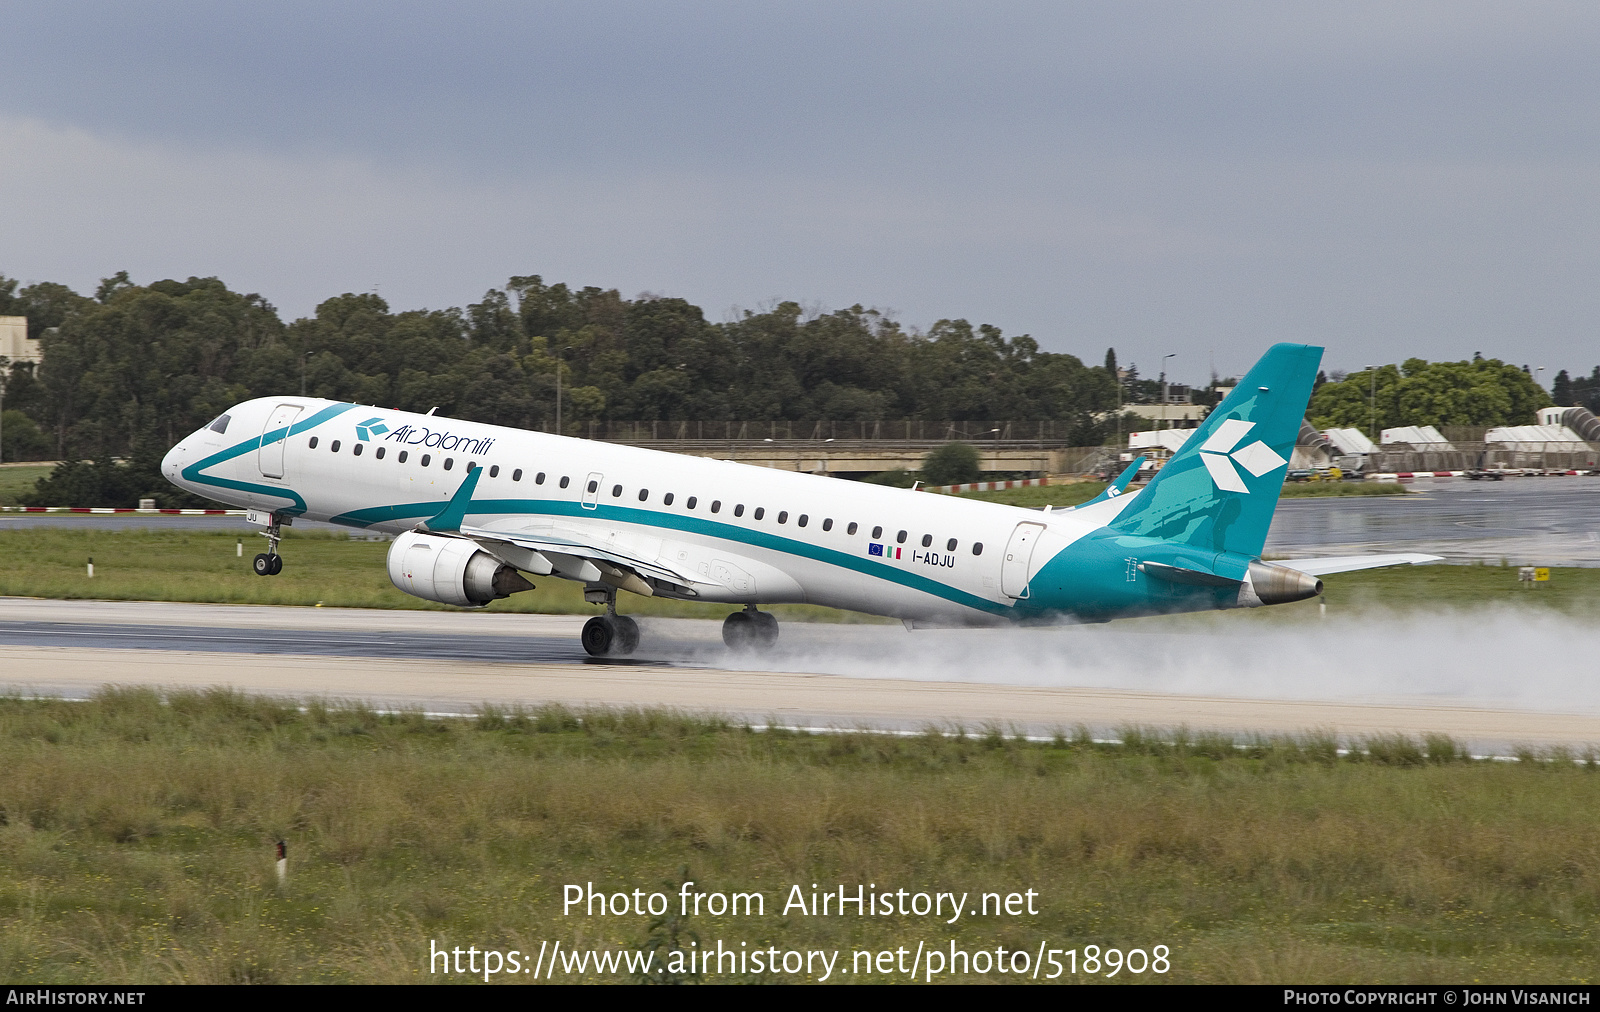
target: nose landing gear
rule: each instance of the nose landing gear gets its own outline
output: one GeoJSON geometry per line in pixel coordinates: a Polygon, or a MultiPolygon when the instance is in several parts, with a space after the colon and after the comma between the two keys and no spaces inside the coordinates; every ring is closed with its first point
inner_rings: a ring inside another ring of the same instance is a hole
{"type": "Polygon", "coordinates": [[[776,644],[779,634],[778,620],[771,614],[758,611],[754,605],[747,605],[744,611],[732,613],[725,619],[722,634],[725,645],[734,650],[768,650],[776,644]]]}
{"type": "Polygon", "coordinates": [[[274,576],[279,574],[283,567],[283,558],[278,553],[278,546],[282,538],[281,525],[292,521],[279,518],[278,513],[268,515],[267,529],[261,533],[268,538],[268,552],[255,555],[252,564],[253,572],[259,576],[274,576]]]}
{"type": "Polygon", "coordinates": [[[607,585],[588,585],[585,589],[585,598],[592,603],[605,603],[607,614],[590,618],[584,625],[581,635],[581,642],[586,652],[594,657],[621,656],[631,655],[637,648],[640,635],[638,625],[632,617],[620,615],[616,612],[616,589],[607,585]]]}

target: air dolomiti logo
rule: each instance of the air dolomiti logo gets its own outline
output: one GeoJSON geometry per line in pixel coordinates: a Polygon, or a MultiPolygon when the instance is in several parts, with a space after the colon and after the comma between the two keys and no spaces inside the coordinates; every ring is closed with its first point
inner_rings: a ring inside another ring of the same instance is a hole
{"type": "Polygon", "coordinates": [[[379,417],[373,417],[354,426],[358,437],[361,441],[369,441],[371,436],[380,435],[389,431],[387,427],[379,417]]]}
{"type": "Polygon", "coordinates": [[[1240,449],[1235,449],[1255,427],[1255,423],[1230,418],[1223,422],[1200,448],[1200,457],[1216,486],[1223,490],[1248,494],[1249,489],[1234,465],[1238,465],[1257,478],[1288,463],[1285,459],[1259,439],[1240,449]]]}
{"type": "MultiPolygon", "coordinates": [[[[459,451],[475,455],[486,453],[494,442],[495,438],[477,438],[453,434],[446,430],[434,430],[426,426],[414,426],[407,423],[385,436],[383,441],[392,441],[405,445],[419,445],[446,451],[459,451]]],[[[375,435],[389,431],[381,424],[381,420],[375,418],[357,425],[357,433],[363,440],[368,437],[361,432],[365,429],[375,435]]]]}

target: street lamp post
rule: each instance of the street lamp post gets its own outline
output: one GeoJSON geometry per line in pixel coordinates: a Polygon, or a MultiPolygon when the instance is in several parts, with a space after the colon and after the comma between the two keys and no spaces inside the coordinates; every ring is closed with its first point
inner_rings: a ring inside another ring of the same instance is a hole
{"type": "Polygon", "coordinates": [[[562,378],[565,354],[573,349],[573,346],[565,346],[556,353],[557,361],[557,394],[556,417],[556,434],[561,435],[565,433],[562,427],[563,415],[563,393],[562,378]]]}
{"type": "Polygon", "coordinates": [[[3,420],[5,388],[9,377],[9,359],[5,356],[0,356],[0,462],[3,462],[3,420]]]}
{"type": "Polygon", "coordinates": [[[1377,365],[1368,365],[1370,384],[1369,402],[1370,412],[1370,430],[1373,437],[1378,436],[1376,418],[1375,386],[1377,365]]]}
{"type": "Polygon", "coordinates": [[[1161,403],[1162,409],[1162,420],[1166,422],[1165,413],[1165,408],[1168,402],[1169,396],[1169,392],[1167,382],[1165,376],[1165,364],[1168,359],[1176,356],[1175,352],[1162,357],[1160,377],[1162,389],[1161,403]]]}
{"type": "Polygon", "coordinates": [[[307,381],[306,370],[307,360],[316,354],[315,351],[302,353],[300,361],[301,381],[301,396],[306,396],[307,390],[307,381]]]}

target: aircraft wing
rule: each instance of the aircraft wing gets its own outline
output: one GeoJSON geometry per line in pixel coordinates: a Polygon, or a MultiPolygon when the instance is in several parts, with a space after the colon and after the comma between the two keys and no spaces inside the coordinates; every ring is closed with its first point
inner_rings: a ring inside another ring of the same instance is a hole
{"type": "Polygon", "coordinates": [[[1408,564],[1421,564],[1442,561],[1442,556],[1413,553],[1398,554],[1317,558],[1290,560],[1274,560],[1273,564],[1315,576],[1408,564]]]}
{"type": "MultiPolygon", "coordinates": [[[[541,555],[573,558],[631,570],[641,575],[684,586],[690,586],[700,581],[667,566],[657,559],[648,559],[629,551],[629,546],[599,543],[584,537],[582,532],[569,528],[544,528],[535,532],[501,530],[493,528],[462,526],[459,534],[477,541],[509,544],[541,555]]],[[[557,559],[556,569],[566,570],[557,559]]]]}

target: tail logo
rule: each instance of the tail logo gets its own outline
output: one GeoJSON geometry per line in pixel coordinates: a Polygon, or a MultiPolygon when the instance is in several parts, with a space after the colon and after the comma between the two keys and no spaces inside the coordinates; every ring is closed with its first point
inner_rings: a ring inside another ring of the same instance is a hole
{"type": "Polygon", "coordinates": [[[358,438],[363,441],[369,441],[371,436],[384,434],[389,431],[380,417],[374,417],[356,425],[355,427],[358,438]]]}
{"type": "Polygon", "coordinates": [[[1286,465],[1287,461],[1259,439],[1240,449],[1235,449],[1255,427],[1255,423],[1229,418],[1222,423],[1200,448],[1200,457],[1216,486],[1222,490],[1246,494],[1250,491],[1234,465],[1238,464],[1251,474],[1258,478],[1275,469],[1286,465]]]}

